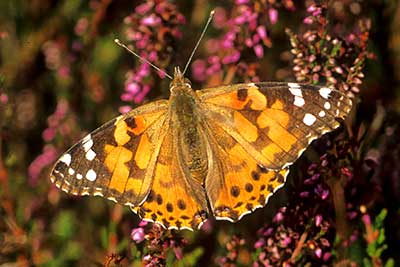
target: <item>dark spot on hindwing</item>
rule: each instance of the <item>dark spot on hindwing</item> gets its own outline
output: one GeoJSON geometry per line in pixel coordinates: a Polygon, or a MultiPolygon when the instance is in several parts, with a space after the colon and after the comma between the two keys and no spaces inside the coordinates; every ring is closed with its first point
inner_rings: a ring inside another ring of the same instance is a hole
{"type": "Polygon", "coordinates": [[[276,176],[278,177],[278,181],[279,183],[283,183],[284,181],[284,177],[279,173],[278,172],[276,176]]]}
{"type": "Polygon", "coordinates": [[[163,202],[162,198],[160,194],[157,194],[156,197],[156,201],[158,205],[161,205],[163,202]]]}
{"type": "Polygon", "coordinates": [[[264,195],[260,195],[259,200],[258,198],[258,202],[262,205],[265,205],[266,200],[264,195]]]}
{"type": "Polygon", "coordinates": [[[177,205],[179,209],[184,210],[186,209],[186,205],[184,201],[181,199],[180,199],[177,201],[177,205]]]}
{"type": "Polygon", "coordinates": [[[253,208],[253,204],[249,203],[246,204],[246,209],[251,211],[253,208]]]}
{"type": "Polygon", "coordinates": [[[248,94],[248,90],[244,88],[240,88],[242,89],[238,89],[237,94],[237,99],[240,101],[245,101],[247,98],[248,94]]]}
{"type": "Polygon", "coordinates": [[[240,190],[238,186],[232,186],[231,188],[231,192],[230,190],[232,196],[234,197],[238,197],[240,193],[240,190]]]}
{"type": "Polygon", "coordinates": [[[166,206],[167,211],[169,212],[173,212],[173,205],[171,203],[167,203],[166,206]]]}
{"type": "Polygon", "coordinates": [[[246,183],[245,188],[246,191],[250,193],[251,192],[253,191],[253,185],[249,183],[246,183]]]}
{"type": "Polygon", "coordinates": [[[258,172],[254,171],[251,172],[251,178],[252,176],[253,180],[257,181],[260,180],[260,174],[258,172]]]}
{"type": "Polygon", "coordinates": [[[273,192],[273,188],[272,185],[268,185],[267,191],[268,190],[269,192],[273,192]]]}

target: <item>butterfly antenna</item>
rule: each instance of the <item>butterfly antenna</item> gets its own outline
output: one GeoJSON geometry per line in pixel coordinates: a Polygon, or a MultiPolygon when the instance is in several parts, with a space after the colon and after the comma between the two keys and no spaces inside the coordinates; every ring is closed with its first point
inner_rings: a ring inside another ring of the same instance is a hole
{"type": "Polygon", "coordinates": [[[209,17],[198,40],[185,66],[183,73],[183,75],[185,74],[192,59],[194,55],[194,54],[198,47],[209,25],[212,20],[213,17],[215,12],[213,9],[210,13],[209,17]]]}
{"type": "Polygon", "coordinates": [[[139,60],[148,64],[152,67],[158,71],[162,73],[167,77],[172,80],[173,80],[173,77],[160,68],[155,65],[146,59],[142,57],[138,54],[129,48],[118,39],[115,39],[114,42],[118,45],[125,49],[132,54],[138,58],[139,60]]]}

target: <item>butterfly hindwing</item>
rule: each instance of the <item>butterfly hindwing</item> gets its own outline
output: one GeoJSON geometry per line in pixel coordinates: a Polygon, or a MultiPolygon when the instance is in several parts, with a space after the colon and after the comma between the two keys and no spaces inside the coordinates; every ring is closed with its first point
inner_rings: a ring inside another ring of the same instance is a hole
{"type": "Polygon", "coordinates": [[[160,224],[169,229],[196,229],[200,227],[207,217],[208,210],[206,196],[201,183],[192,178],[187,166],[183,164],[182,154],[179,153],[177,131],[175,131],[169,122],[163,126],[167,129],[162,139],[160,149],[155,166],[151,192],[145,202],[141,206],[131,209],[136,213],[143,218],[160,224]]]}
{"type": "Polygon", "coordinates": [[[151,161],[155,161],[154,155],[156,155],[155,146],[159,129],[165,117],[168,101],[159,101],[157,102],[142,106],[110,121],[88,135],[66,152],[56,163],[51,174],[51,180],[58,187],[64,191],[76,195],[99,195],[119,203],[131,206],[137,205],[144,200],[150,190],[152,175],[151,161]]]}
{"type": "Polygon", "coordinates": [[[211,151],[209,160],[210,164],[209,172],[205,184],[207,194],[214,216],[218,219],[223,219],[232,221],[236,221],[257,208],[263,207],[267,202],[270,196],[278,189],[283,186],[289,169],[275,170],[267,169],[247,152],[244,147],[240,144],[231,136],[225,133],[224,129],[217,124],[211,124],[212,129],[209,133],[210,149],[211,151]]]}

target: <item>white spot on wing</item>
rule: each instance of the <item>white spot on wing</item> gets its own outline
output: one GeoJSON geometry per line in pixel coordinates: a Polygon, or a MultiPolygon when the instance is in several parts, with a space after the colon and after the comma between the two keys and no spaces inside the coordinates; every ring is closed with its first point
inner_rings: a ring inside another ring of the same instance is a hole
{"type": "Polygon", "coordinates": [[[96,154],[91,148],[90,150],[88,150],[85,156],[87,160],[91,161],[95,158],[96,154]]]}
{"type": "Polygon", "coordinates": [[[78,173],[76,176],[77,179],[80,180],[84,177],[82,175],[78,173]]]}
{"type": "Polygon", "coordinates": [[[304,106],[305,102],[303,98],[299,96],[295,96],[294,105],[300,107],[304,106]]]}
{"type": "Polygon", "coordinates": [[[327,87],[322,87],[324,88],[320,88],[319,91],[320,94],[323,98],[328,99],[330,94],[332,91],[331,89],[327,87]]]}
{"type": "Polygon", "coordinates": [[[86,135],[82,140],[82,143],[86,143],[87,141],[91,139],[91,134],[86,135]]]}
{"type": "MultiPolygon", "coordinates": [[[[91,148],[93,145],[93,141],[92,139],[88,139],[87,141],[83,143],[83,147],[86,153],[87,152],[91,149],[91,148]]],[[[90,138],[90,135],[89,136],[90,138]]]]}
{"type": "Polygon", "coordinates": [[[96,172],[92,169],[89,169],[87,172],[85,177],[90,181],[95,181],[97,176],[96,172]]]}
{"type": "Polygon", "coordinates": [[[331,108],[331,104],[329,102],[325,102],[324,107],[327,111],[328,110],[331,108]]]}
{"type": "Polygon", "coordinates": [[[74,169],[70,168],[68,170],[69,175],[74,175],[75,171],[74,169]]]}
{"type": "Polygon", "coordinates": [[[318,115],[320,116],[318,117],[323,117],[327,114],[323,111],[320,111],[318,115]]]}
{"type": "Polygon", "coordinates": [[[300,88],[300,85],[297,83],[288,83],[288,86],[292,88],[300,88]]]}
{"type": "Polygon", "coordinates": [[[58,160],[64,163],[68,166],[70,165],[71,161],[71,155],[69,154],[65,154],[58,160]]]}
{"type": "Polygon", "coordinates": [[[305,124],[309,126],[313,125],[316,120],[316,117],[313,115],[309,113],[306,113],[303,119],[304,124],[305,124]]]}

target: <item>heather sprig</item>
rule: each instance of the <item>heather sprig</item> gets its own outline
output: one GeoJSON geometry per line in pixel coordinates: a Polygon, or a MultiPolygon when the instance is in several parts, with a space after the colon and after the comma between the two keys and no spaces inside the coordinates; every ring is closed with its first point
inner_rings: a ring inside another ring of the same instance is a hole
{"type": "Polygon", "coordinates": [[[205,59],[199,59],[192,63],[192,67],[193,79],[197,81],[207,81],[228,83],[232,82],[233,76],[241,81],[249,80],[258,81],[257,70],[260,67],[258,61],[264,57],[265,48],[271,48],[272,41],[268,33],[270,27],[277,23],[279,15],[279,9],[283,8],[291,11],[295,10],[293,2],[289,0],[278,3],[274,1],[257,1],[237,0],[231,10],[224,8],[215,8],[216,12],[214,22],[214,27],[223,31],[223,38],[211,38],[205,43],[210,55],[205,59]],[[221,81],[222,74],[225,74],[224,81],[221,81]]]}
{"type": "Polygon", "coordinates": [[[294,34],[291,30],[287,30],[292,47],[291,53],[294,55],[293,68],[297,81],[302,82],[316,84],[326,84],[352,95],[356,94],[360,91],[359,87],[364,77],[362,70],[365,61],[368,55],[367,47],[367,43],[369,35],[370,21],[360,19],[353,27],[353,31],[345,35],[341,32],[333,35],[329,28],[333,28],[337,25],[332,25],[327,18],[327,5],[325,4],[318,6],[312,3],[307,9],[309,16],[304,19],[304,23],[310,28],[302,34],[294,34]]]}
{"type": "Polygon", "coordinates": [[[139,244],[146,240],[145,245],[144,253],[142,258],[142,262],[143,266],[149,267],[158,266],[164,266],[167,262],[168,258],[168,254],[172,253],[175,256],[176,260],[181,260],[183,257],[183,248],[187,245],[187,241],[181,236],[176,234],[172,231],[166,230],[160,225],[155,223],[150,225],[145,221],[141,221],[137,227],[132,229],[131,233],[131,237],[134,242],[139,244]]]}
{"type": "MultiPolygon", "coordinates": [[[[126,25],[126,39],[130,42],[138,54],[149,61],[162,68],[166,68],[171,62],[172,56],[171,51],[175,50],[175,41],[181,39],[182,35],[179,26],[186,24],[186,19],[178,10],[176,5],[171,2],[162,0],[163,1],[148,1],[136,7],[135,12],[125,18],[124,22],[126,25]]],[[[155,78],[150,75],[152,71],[147,63],[140,62],[137,66],[126,74],[125,90],[120,99],[128,104],[120,107],[120,112],[124,113],[131,109],[132,103],[141,103],[154,84],[155,78]]],[[[159,72],[160,77],[164,77],[165,73],[159,72]]]]}

